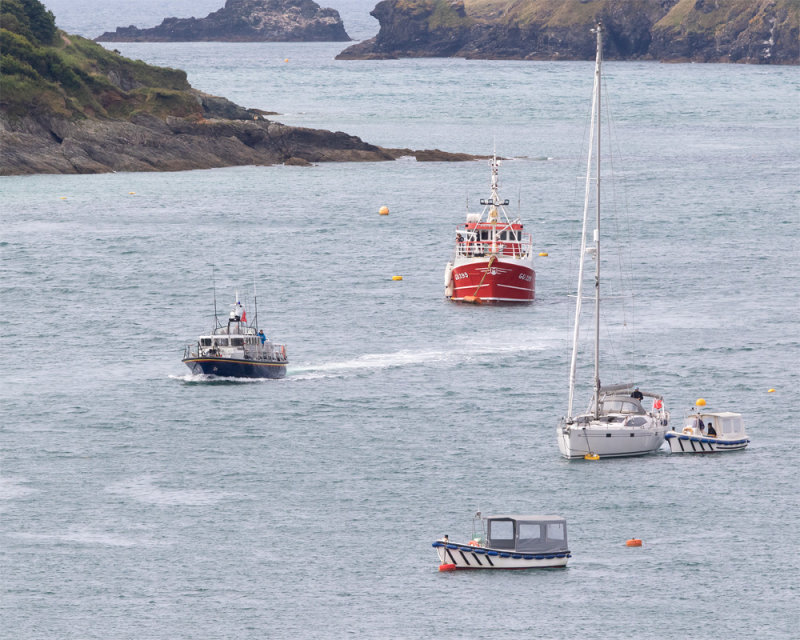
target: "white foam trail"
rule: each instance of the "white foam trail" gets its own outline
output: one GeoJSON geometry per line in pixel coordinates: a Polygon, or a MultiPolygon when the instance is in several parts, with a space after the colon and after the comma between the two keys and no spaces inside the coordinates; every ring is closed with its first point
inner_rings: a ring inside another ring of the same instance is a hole
{"type": "Polygon", "coordinates": [[[203,383],[207,384],[222,383],[260,383],[266,381],[275,381],[267,378],[250,378],[224,377],[201,374],[194,374],[176,375],[170,374],[168,378],[188,383],[203,383]]]}
{"type": "Polygon", "coordinates": [[[15,533],[10,535],[15,538],[34,541],[58,543],[69,542],[88,545],[102,545],[120,547],[129,547],[138,546],[138,542],[129,538],[105,532],[101,532],[85,530],[73,530],[62,533],[50,534],[15,533]]]}
{"type": "Polygon", "coordinates": [[[503,340],[503,344],[490,343],[482,344],[470,344],[451,349],[439,349],[420,351],[403,350],[390,353],[382,353],[366,354],[350,359],[317,364],[294,368],[290,368],[289,375],[292,380],[317,379],[327,377],[339,377],[344,374],[354,372],[384,369],[422,364],[431,365],[451,365],[483,358],[489,359],[498,355],[524,353],[545,350],[548,346],[548,340],[542,340],[535,344],[516,344],[512,341],[503,340]]]}
{"type": "Polygon", "coordinates": [[[24,479],[0,478],[0,499],[5,500],[12,500],[25,496],[38,490],[31,488],[23,485],[28,480],[24,479]]]}
{"type": "Polygon", "coordinates": [[[129,497],[136,501],[148,504],[167,506],[184,505],[195,506],[216,504],[225,498],[227,494],[223,493],[197,489],[169,489],[156,486],[157,477],[153,476],[143,476],[132,480],[117,482],[106,488],[108,492],[129,497]]]}

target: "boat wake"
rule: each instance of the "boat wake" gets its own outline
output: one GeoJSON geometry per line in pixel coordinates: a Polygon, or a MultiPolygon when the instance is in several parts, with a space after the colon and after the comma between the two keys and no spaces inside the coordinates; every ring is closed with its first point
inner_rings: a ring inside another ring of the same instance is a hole
{"type": "Polygon", "coordinates": [[[232,384],[255,383],[274,382],[274,379],[262,378],[226,377],[202,374],[188,374],[184,375],[169,375],[169,379],[177,380],[189,384],[202,384],[206,385],[211,384],[223,385],[232,384]]]}
{"type": "Polygon", "coordinates": [[[307,380],[360,374],[371,371],[421,365],[446,367],[465,362],[478,362],[495,360],[498,355],[527,353],[546,349],[548,345],[543,342],[533,345],[522,345],[484,346],[476,345],[454,349],[416,351],[404,350],[388,353],[365,354],[351,359],[297,367],[289,367],[287,377],[293,380],[307,380]]]}

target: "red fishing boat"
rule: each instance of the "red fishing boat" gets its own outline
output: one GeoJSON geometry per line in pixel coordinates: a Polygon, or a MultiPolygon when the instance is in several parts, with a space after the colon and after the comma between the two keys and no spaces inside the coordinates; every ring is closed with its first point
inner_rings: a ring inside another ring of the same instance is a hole
{"type": "Polygon", "coordinates": [[[530,303],[534,300],[535,284],[531,234],[525,232],[519,218],[509,219],[505,208],[510,203],[507,199],[501,200],[498,194],[498,168],[501,162],[494,156],[489,163],[491,170],[491,198],[479,200],[483,208],[482,213],[467,213],[466,222],[456,228],[455,247],[453,256],[446,266],[444,280],[446,297],[453,301],[472,303],[530,303]]]}

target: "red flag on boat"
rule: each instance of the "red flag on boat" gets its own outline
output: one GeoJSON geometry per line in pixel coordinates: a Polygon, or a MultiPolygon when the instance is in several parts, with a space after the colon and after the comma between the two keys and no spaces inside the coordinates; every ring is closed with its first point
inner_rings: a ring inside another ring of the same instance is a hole
{"type": "Polygon", "coordinates": [[[243,322],[247,322],[246,316],[246,312],[243,308],[241,316],[241,321],[243,322]]]}

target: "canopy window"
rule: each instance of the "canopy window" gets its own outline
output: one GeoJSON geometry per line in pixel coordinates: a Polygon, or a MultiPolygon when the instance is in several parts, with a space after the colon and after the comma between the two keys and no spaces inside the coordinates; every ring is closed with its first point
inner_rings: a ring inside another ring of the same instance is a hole
{"type": "Polygon", "coordinates": [[[515,540],[514,525],[513,520],[488,520],[487,538],[487,542],[489,547],[503,549],[514,549],[515,540]]]}

